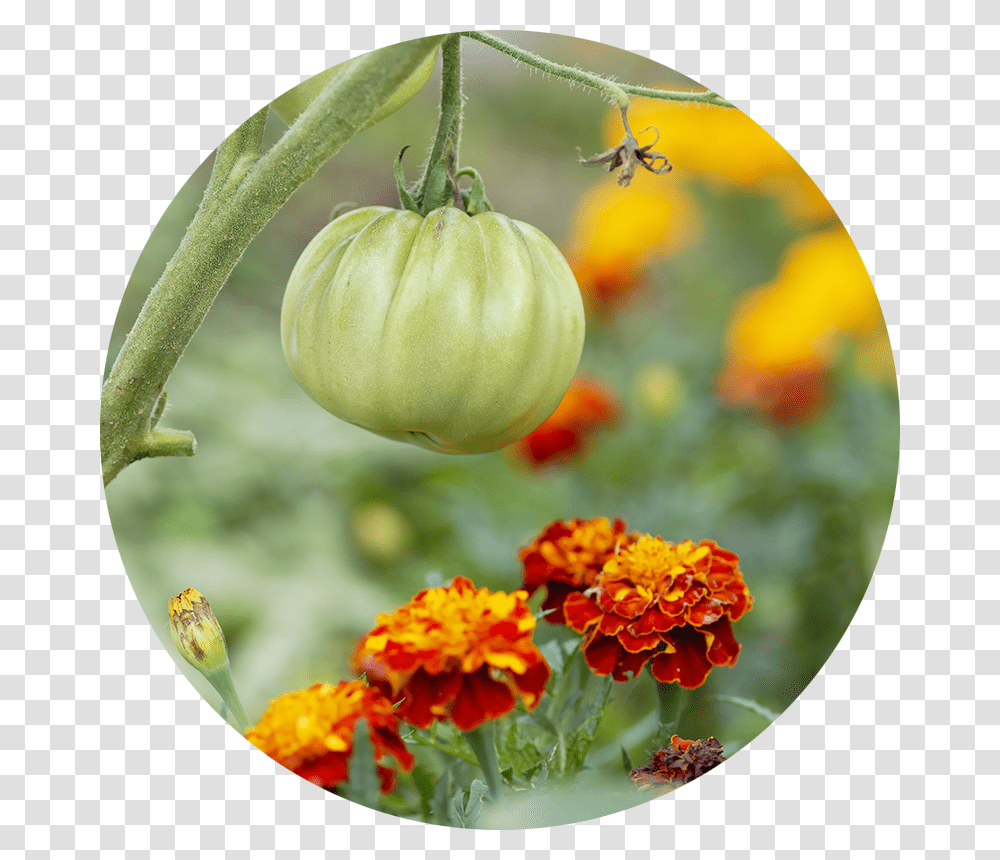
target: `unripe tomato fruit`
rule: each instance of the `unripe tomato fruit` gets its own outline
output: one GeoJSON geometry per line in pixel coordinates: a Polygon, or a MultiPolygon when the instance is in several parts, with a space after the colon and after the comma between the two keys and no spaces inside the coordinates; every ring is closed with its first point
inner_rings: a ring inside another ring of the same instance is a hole
{"type": "MultiPolygon", "coordinates": [[[[291,126],[302,112],[317,98],[336,73],[354,61],[353,58],[317,74],[289,90],[274,100],[270,105],[275,114],[286,124],[291,126]]],[[[386,103],[382,105],[365,126],[367,128],[384,119],[404,106],[422,89],[429,79],[435,66],[439,47],[443,37],[434,36],[425,38],[428,53],[421,63],[392,95],[386,103]]]]}
{"type": "Polygon", "coordinates": [[[424,217],[407,210],[367,206],[333,220],[310,242],[293,268],[282,304],[281,331],[286,360],[299,384],[318,403],[337,417],[386,437],[449,453],[480,453],[500,449],[527,435],[556,409],[574,374],[582,351],[585,329],[583,304],[572,271],[555,245],[535,227],[490,211],[470,216],[457,208],[441,207],[424,217]]]}

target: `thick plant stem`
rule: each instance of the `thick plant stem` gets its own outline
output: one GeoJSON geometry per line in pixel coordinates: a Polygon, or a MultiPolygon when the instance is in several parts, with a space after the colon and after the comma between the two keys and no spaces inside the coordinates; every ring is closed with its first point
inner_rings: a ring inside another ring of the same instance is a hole
{"type": "Polygon", "coordinates": [[[598,90],[613,100],[619,108],[628,108],[630,95],[634,95],[673,101],[701,103],[730,108],[734,108],[732,104],[711,91],[696,92],[670,91],[619,83],[582,70],[554,63],[538,55],[520,48],[487,32],[471,31],[461,34],[491,47],[517,60],[554,76],[598,90]]]}
{"type": "Polygon", "coordinates": [[[246,247],[289,197],[366,124],[440,43],[443,37],[433,37],[386,48],[363,56],[341,68],[321,94],[267,153],[260,156],[266,109],[259,112],[229,137],[220,147],[203,201],[180,245],[142,309],[117,358],[102,391],[101,442],[103,479],[106,486],[129,462],[160,453],[193,453],[193,436],[185,451],[169,451],[158,441],[152,416],[166,381],[246,247]]]}
{"type": "Polygon", "coordinates": [[[446,204],[452,197],[451,176],[457,170],[463,117],[463,100],[461,80],[461,36],[456,34],[447,37],[441,46],[442,62],[441,104],[438,127],[433,146],[415,195],[419,212],[423,215],[446,204]]]}
{"type": "Polygon", "coordinates": [[[488,787],[491,799],[495,801],[501,796],[503,782],[497,757],[495,734],[495,722],[487,721],[477,728],[465,733],[465,738],[476,757],[485,776],[485,781],[488,787]]]}
{"type": "Polygon", "coordinates": [[[675,684],[666,684],[654,680],[656,687],[658,710],[658,728],[656,738],[657,744],[661,747],[666,746],[672,735],[676,734],[679,723],[690,697],[690,691],[675,684]]]}

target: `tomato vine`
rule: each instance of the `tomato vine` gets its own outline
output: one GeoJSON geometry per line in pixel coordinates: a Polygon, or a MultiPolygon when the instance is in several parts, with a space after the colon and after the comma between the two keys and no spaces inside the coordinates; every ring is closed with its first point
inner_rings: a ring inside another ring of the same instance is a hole
{"type": "MultiPolygon", "coordinates": [[[[193,455],[196,443],[192,432],[159,427],[168,378],[247,246],[296,189],[308,179],[354,135],[386,114],[384,109],[412,84],[430,54],[442,50],[442,111],[432,153],[413,192],[406,192],[399,167],[401,198],[407,193],[417,210],[425,213],[453,199],[471,214],[490,209],[478,172],[459,166],[459,146],[462,128],[461,37],[473,39],[553,76],[596,89],[617,103],[625,120],[630,95],[733,107],[713,92],[672,92],[620,83],[581,70],[558,65],[489,34],[476,31],[424,38],[381,49],[336,67],[322,90],[271,149],[261,153],[267,107],[256,113],[220,145],[202,203],[183,240],[150,293],[103,386],[101,409],[101,452],[105,486],[128,464],[147,457],[193,455]],[[460,191],[457,179],[472,176],[473,188],[460,191]]],[[[627,121],[623,157],[611,156],[618,166],[644,154],[629,148],[627,121]]]]}

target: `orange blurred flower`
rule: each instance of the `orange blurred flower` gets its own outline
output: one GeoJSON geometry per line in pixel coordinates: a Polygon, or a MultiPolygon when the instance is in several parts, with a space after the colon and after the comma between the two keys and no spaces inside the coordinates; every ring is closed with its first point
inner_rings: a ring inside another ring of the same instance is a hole
{"type": "Polygon", "coordinates": [[[570,593],[583,591],[592,586],[601,572],[606,561],[622,547],[631,543],[639,537],[638,533],[625,534],[626,524],[617,517],[613,523],[605,517],[590,520],[574,519],[567,522],[557,521],[550,524],[527,546],[520,550],[519,559],[524,565],[524,588],[530,596],[541,586],[546,586],[547,594],[542,604],[542,610],[552,610],[545,618],[551,623],[564,626],[563,602],[570,593]]]}
{"type": "Polygon", "coordinates": [[[885,342],[887,335],[876,292],[854,244],[843,226],[804,238],[791,248],[775,280],[748,293],[737,307],[727,333],[726,362],[719,379],[720,396],[730,404],[755,406],[779,422],[801,421],[813,415],[825,401],[828,374],[844,339],[869,340],[872,336],[885,342]]]}
{"type": "Polygon", "coordinates": [[[368,681],[397,703],[397,715],[415,727],[428,728],[433,722],[450,720],[460,730],[469,731],[514,709],[518,694],[529,710],[537,705],[552,672],[531,637],[537,622],[526,602],[526,591],[508,593],[478,589],[466,578],[456,577],[450,586],[426,589],[392,614],[379,614],[375,628],[362,639],[354,655],[355,670],[364,672],[368,681]]]}
{"type": "Polygon", "coordinates": [[[548,462],[570,460],[582,455],[588,438],[596,429],[612,425],[618,417],[620,410],[617,400],[609,389],[595,379],[587,377],[577,377],[571,384],[559,405],[549,418],[527,436],[515,443],[511,448],[524,462],[538,467],[548,462]]]}
{"type": "Polygon", "coordinates": [[[667,792],[692,781],[724,762],[722,745],[714,737],[707,740],[684,740],[673,734],[668,747],[657,750],[646,764],[632,770],[630,774],[633,783],[641,790],[656,790],[667,792]]]}
{"type": "Polygon", "coordinates": [[[644,283],[646,271],[655,260],[669,258],[689,248],[701,236],[701,220],[695,203],[686,191],[668,177],[637,177],[627,189],[607,180],[594,185],[582,197],[577,205],[571,233],[563,248],[587,304],[602,311],[621,303],[644,283]]]}
{"type": "MultiPolygon", "coordinates": [[[[348,779],[355,725],[359,718],[365,720],[377,763],[388,755],[393,756],[405,772],[412,768],[414,759],[399,735],[399,721],[389,700],[362,681],[343,681],[336,685],[321,683],[273,699],[256,726],[247,733],[248,740],[280,764],[304,778],[326,789],[331,789],[348,779]]],[[[394,769],[378,765],[382,793],[387,794],[394,789],[396,779],[394,769]]]]}
{"type": "Polygon", "coordinates": [[[612,675],[616,681],[629,681],[649,662],[652,674],[659,681],[693,689],[703,684],[714,666],[734,665],[741,650],[733,635],[732,624],[751,608],[754,601],[743,580],[736,555],[719,547],[714,541],[671,543],[647,534],[609,558],[594,585],[588,591],[568,593],[562,606],[568,626],[584,635],[582,649],[586,662],[596,675],[612,675]]]}
{"type": "MultiPolygon", "coordinates": [[[[653,126],[660,132],[659,147],[674,167],[672,177],[681,182],[694,177],[718,186],[737,186],[760,193],[777,196],[793,221],[805,223],[836,219],[836,213],[814,182],[787,150],[762,127],[739,109],[637,97],[630,100],[629,121],[640,140],[652,135],[651,131],[643,135],[641,130],[653,126]]],[[[604,124],[604,139],[609,143],[620,140],[623,131],[619,111],[609,111],[604,124]]]]}

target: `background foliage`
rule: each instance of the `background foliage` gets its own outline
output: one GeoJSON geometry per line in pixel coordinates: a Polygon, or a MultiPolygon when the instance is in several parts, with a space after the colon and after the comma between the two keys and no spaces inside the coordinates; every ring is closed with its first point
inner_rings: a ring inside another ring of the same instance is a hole
{"type": "MultiPolygon", "coordinates": [[[[415,178],[436,123],[436,73],[430,85],[396,116],[361,134],[299,192],[252,244],[170,380],[167,425],[193,430],[199,442],[196,458],[150,460],[129,467],[108,487],[107,498],[118,544],[140,602],[162,641],[167,642],[167,599],[192,586],[207,596],[227,634],[236,685],[253,720],[273,696],[311,683],[348,678],[347,659],[357,638],[422,587],[465,575],[481,586],[510,591],[521,583],[517,551],[554,519],[620,515],[630,528],[676,540],[710,538],[738,554],[756,606],[734,629],[744,648],[736,668],[715,670],[693,698],[678,731],[685,738],[717,737],[730,756],[768,725],[767,717],[732,700],[748,700],[778,714],[792,702],[837,645],[863,596],[883,541],[893,498],[898,452],[898,401],[894,383],[860,374],[850,350],[837,362],[829,403],[811,422],[779,428],[757,413],[723,405],[716,393],[726,329],[740,295],[776,276],[787,248],[805,232],[774,199],[747,189],[693,184],[702,225],[700,238],[678,255],[654,261],[642,293],[611,313],[591,314],[581,369],[612,387],[623,411],[615,427],[596,436],[583,457],[567,465],[531,470],[507,452],[455,458],[384,440],[327,415],[298,388],[284,362],[276,323],[284,285],[296,257],[338,203],[397,205],[391,161],[409,143],[408,175],[415,178]],[[650,361],[668,367],[680,382],[668,410],[649,409],[639,384],[650,361]]],[[[560,245],[567,241],[578,200],[590,188],[615,179],[575,164],[577,145],[587,155],[607,148],[601,134],[608,108],[597,95],[528,72],[480,45],[466,43],[464,162],[480,169],[496,210],[536,225],[560,245]]],[[[577,794],[567,820],[589,818],[625,805],[621,748],[640,764],[656,720],[652,687],[647,677],[611,688],[602,720],[570,725],[606,688],[595,677],[577,702],[560,702],[561,731],[592,733],[591,775],[574,785],[579,793],[593,780],[595,794],[577,794]]],[[[186,184],[158,226],[132,275],[111,343],[111,359],[196,208],[209,171],[207,163],[186,184]]],[[[518,42],[554,60],[641,84],[683,85],[688,81],[639,57],[577,40],[519,33],[518,42]]],[[[419,756],[414,779],[434,782],[441,797],[415,812],[429,820],[456,825],[447,808],[457,790],[471,803],[476,766],[442,772],[436,758],[419,756]]],[[[512,714],[501,728],[501,767],[541,779],[540,752],[512,714]]],[[[535,637],[551,660],[564,658],[574,636],[542,622],[535,637]]],[[[211,703],[218,697],[186,663],[181,668],[211,703]]],[[[284,128],[272,117],[270,141],[284,128]]],[[[674,173],[651,181],[673,183],[674,173]]]]}

